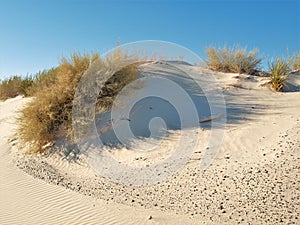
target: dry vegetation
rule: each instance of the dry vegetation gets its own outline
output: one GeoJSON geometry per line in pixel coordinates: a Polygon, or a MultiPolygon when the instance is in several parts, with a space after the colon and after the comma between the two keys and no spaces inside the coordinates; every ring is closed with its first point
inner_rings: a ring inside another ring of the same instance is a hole
{"type": "Polygon", "coordinates": [[[240,73],[244,73],[252,75],[263,75],[269,77],[272,88],[276,91],[282,91],[288,76],[292,72],[300,71],[300,53],[296,52],[293,56],[289,56],[288,60],[282,59],[277,58],[273,63],[269,63],[269,72],[260,71],[261,58],[257,58],[258,50],[252,50],[247,53],[246,48],[241,48],[236,46],[234,47],[228,47],[218,48],[211,47],[207,48],[206,52],[207,58],[206,62],[209,69],[216,71],[225,72],[240,73]]]}
{"type": "Polygon", "coordinates": [[[207,58],[206,62],[208,66],[208,68],[215,71],[228,72],[238,73],[255,74],[258,72],[260,64],[262,59],[261,58],[257,58],[258,50],[252,50],[247,53],[246,48],[232,47],[229,48],[225,47],[217,49],[213,47],[209,47],[206,51],[207,58]]]}
{"type": "MultiPolygon", "coordinates": [[[[60,138],[65,138],[72,139],[73,132],[72,127],[72,109],[74,96],[79,82],[83,75],[87,70],[91,64],[97,60],[106,60],[100,58],[98,54],[91,55],[85,55],[73,54],[70,60],[63,58],[58,67],[40,74],[32,86],[33,94],[35,98],[26,108],[21,111],[21,115],[19,119],[20,127],[19,132],[23,141],[31,144],[30,152],[41,152],[44,146],[53,143],[60,138]]],[[[137,73],[136,65],[130,65],[115,73],[106,83],[101,91],[97,102],[98,107],[108,108],[112,104],[114,96],[129,82],[136,77],[137,73]]],[[[119,63],[117,62],[127,55],[123,54],[121,58],[120,55],[114,59],[113,63],[119,63]]]]}
{"type": "Polygon", "coordinates": [[[2,81],[0,85],[0,99],[3,100],[10,98],[17,97],[15,96],[22,95],[26,96],[30,95],[30,88],[33,82],[33,78],[29,76],[27,76],[24,78],[20,76],[14,76],[11,78],[9,78],[2,81]]]}
{"type": "Polygon", "coordinates": [[[300,52],[296,52],[292,57],[289,57],[289,60],[291,64],[293,72],[294,71],[300,71],[300,52]]]}
{"type": "MultiPolygon", "coordinates": [[[[53,143],[60,138],[67,138],[72,140],[73,133],[72,126],[72,110],[74,97],[79,81],[92,63],[97,61],[101,71],[105,73],[113,68],[120,68],[121,62],[128,60],[129,56],[116,50],[115,52],[103,60],[98,54],[88,55],[73,54],[70,59],[64,58],[61,60],[60,65],[47,71],[43,71],[33,76],[28,76],[24,77],[18,76],[3,80],[0,84],[0,100],[14,97],[18,95],[31,96],[35,97],[27,107],[21,111],[21,115],[19,119],[20,128],[19,133],[23,141],[31,144],[31,152],[38,152],[43,150],[43,146],[53,143]]],[[[206,49],[207,59],[207,64],[210,69],[215,71],[252,74],[263,73],[268,73],[259,71],[260,65],[262,59],[257,57],[258,51],[254,50],[247,52],[245,48],[232,47],[214,48],[211,47],[206,49]]],[[[137,78],[138,70],[138,64],[134,63],[115,71],[113,76],[106,81],[99,94],[96,104],[96,110],[102,111],[110,108],[116,96],[122,89],[126,85],[137,78]]],[[[270,82],[275,91],[282,91],[285,82],[290,71],[300,71],[300,53],[295,53],[289,60],[277,59],[273,62],[269,64],[269,72],[270,82]]],[[[135,56],[136,63],[139,57],[135,56]]],[[[95,80],[99,79],[95,76],[95,80]]]]}

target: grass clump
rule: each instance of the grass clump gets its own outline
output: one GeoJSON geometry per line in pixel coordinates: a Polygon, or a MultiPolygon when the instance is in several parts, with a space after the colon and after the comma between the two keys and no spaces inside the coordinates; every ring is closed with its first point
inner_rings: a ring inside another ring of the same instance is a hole
{"type": "Polygon", "coordinates": [[[283,59],[277,58],[274,62],[270,63],[269,62],[270,78],[270,82],[272,86],[275,91],[282,91],[285,83],[290,72],[290,63],[287,61],[283,59]]]}
{"type": "Polygon", "coordinates": [[[290,65],[291,63],[292,70],[296,72],[296,71],[300,71],[300,52],[296,52],[292,57],[289,57],[290,65]]]}
{"type": "MultiPolygon", "coordinates": [[[[31,90],[34,94],[34,98],[25,109],[21,110],[21,115],[19,119],[20,128],[19,133],[23,141],[31,144],[30,152],[42,152],[45,145],[53,144],[58,140],[65,139],[72,140],[73,136],[72,121],[72,110],[74,97],[80,80],[91,64],[97,60],[104,61],[107,59],[101,59],[98,54],[88,55],[73,54],[70,59],[63,58],[59,66],[48,71],[42,72],[36,79],[31,90]]],[[[115,73],[106,83],[100,92],[97,102],[97,107],[109,108],[112,104],[114,98],[121,89],[129,82],[137,76],[137,72],[136,65],[130,65],[115,73]]],[[[117,64],[121,58],[116,58],[111,61],[117,64]]],[[[121,57],[127,57],[125,54],[121,57]]]]}
{"type": "Polygon", "coordinates": [[[19,76],[13,76],[13,77],[3,80],[0,84],[0,99],[3,100],[10,98],[17,97],[15,96],[21,95],[28,96],[30,92],[31,85],[33,84],[33,78],[30,76],[23,77],[19,76]]]}
{"type": "Polygon", "coordinates": [[[209,69],[216,71],[227,72],[240,73],[244,73],[252,75],[257,73],[262,60],[261,58],[257,58],[258,50],[252,50],[247,53],[246,48],[232,47],[229,48],[225,47],[217,49],[213,47],[209,47],[206,51],[207,58],[206,62],[209,69]]]}

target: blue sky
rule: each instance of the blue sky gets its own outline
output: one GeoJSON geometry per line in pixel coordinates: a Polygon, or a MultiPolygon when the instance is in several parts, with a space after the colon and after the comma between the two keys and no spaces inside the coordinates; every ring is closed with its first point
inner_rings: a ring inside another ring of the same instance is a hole
{"type": "Polygon", "coordinates": [[[273,57],[286,55],[287,47],[290,53],[300,50],[300,1],[275,1],[269,0],[261,1],[257,0],[247,1],[165,1],[151,1],[147,0],[131,1],[62,0],[58,1],[34,0],[5,0],[0,2],[0,78],[17,74],[21,75],[34,74],[40,70],[47,69],[57,65],[62,56],[68,56],[74,52],[98,52],[103,53],[114,47],[119,39],[122,44],[142,40],[160,40],[173,42],[188,48],[204,58],[205,47],[211,45],[221,46],[225,44],[229,45],[237,43],[244,47],[260,49],[260,55],[265,57],[264,64],[273,57]]]}

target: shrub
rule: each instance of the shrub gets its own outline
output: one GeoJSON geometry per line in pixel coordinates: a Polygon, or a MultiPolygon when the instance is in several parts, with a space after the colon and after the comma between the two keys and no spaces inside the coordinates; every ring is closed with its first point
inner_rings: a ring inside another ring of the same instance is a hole
{"type": "Polygon", "coordinates": [[[39,72],[33,77],[33,81],[32,84],[28,90],[28,95],[33,96],[37,93],[42,89],[48,88],[50,86],[55,83],[56,79],[56,75],[58,68],[52,68],[52,69],[39,72]]]}
{"type": "Polygon", "coordinates": [[[36,82],[34,86],[34,93],[35,97],[31,103],[26,108],[22,110],[20,120],[19,118],[20,126],[19,132],[23,141],[33,144],[33,148],[32,151],[40,151],[44,145],[55,140],[60,135],[59,132],[62,132],[61,135],[66,135],[70,126],[72,105],[73,96],[75,92],[76,86],[80,78],[90,65],[90,57],[86,55],[82,56],[77,54],[73,54],[70,61],[64,58],[62,60],[59,66],[55,69],[48,72],[44,72],[36,82]]]}
{"type": "Polygon", "coordinates": [[[284,84],[287,79],[287,77],[290,72],[290,63],[283,59],[277,58],[274,62],[270,63],[269,64],[269,69],[271,74],[270,77],[270,81],[272,86],[275,91],[282,91],[284,84]]]}
{"type": "Polygon", "coordinates": [[[96,110],[101,111],[110,109],[113,103],[115,98],[117,95],[122,89],[124,87],[132,81],[136,79],[138,71],[137,69],[137,65],[130,65],[116,72],[112,77],[108,79],[104,86],[101,90],[98,97],[96,106],[96,110]]]}
{"type": "Polygon", "coordinates": [[[28,96],[30,88],[33,82],[33,78],[29,76],[24,77],[18,76],[12,76],[14,77],[3,80],[0,84],[0,99],[4,100],[8,98],[12,98],[17,96],[20,95],[28,96]]]}
{"type": "Polygon", "coordinates": [[[226,72],[241,73],[253,74],[257,73],[262,59],[257,58],[258,50],[251,50],[248,54],[245,48],[233,47],[229,48],[225,47],[217,49],[213,47],[209,47],[206,51],[207,58],[206,62],[209,69],[216,71],[226,72]]]}
{"type": "Polygon", "coordinates": [[[18,88],[20,89],[18,91],[20,95],[24,95],[26,97],[31,95],[30,91],[32,86],[34,82],[34,77],[30,76],[26,76],[23,78],[21,78],[21,81],[18,88]]]}
{"type": "MultiPolygon", "coordinates": [[[[21,115],[19,119],[20,126],[19,131],[22,140],[31,144],[30,152],[39,152],[43,151],[43,146],[52,143],[61,138],[72,140],[73,133],[72,126],[72,111],[74,96],[79,82],[83,75],[92,63],[97,60],[102,61],[98,54],[91,55],[85,55],[73,54],[70,60],[63,58],[58,67],[46,72],[42,72],[38,77],[33,87],[35,97],[26,108],[21,111],[21,115]]],[[[98,108],[102,107],[107,108],[111,106],[114,96],[131,80],[137,75],[137,70],[135,65],[131,65],[119,71],[107,81],[98,98],[97,103],[98,108]]],[[[117,64],[119,59],[116,58],[111,61],[117,64]]],[[[127,57],[125,55],[121,57],[127,57]]]]}

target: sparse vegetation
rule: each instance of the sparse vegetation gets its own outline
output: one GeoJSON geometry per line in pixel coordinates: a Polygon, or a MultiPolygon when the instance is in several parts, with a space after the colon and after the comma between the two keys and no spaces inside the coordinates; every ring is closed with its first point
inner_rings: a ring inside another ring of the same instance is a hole
{"type": "Polygon", "coordinates": [[[290,72],[290,63],[287,61],[283,59],[277,58],[274,62],[270,63],[269,64],[270,74],[271,72],[270,78],[270,82],[272,86],[275,91],[282,91],[282,90],[287,79],[287,77],[290,72]]]}
{"type": "Polygon", "coordinates": [[[257,58],[258,50],[252,50],[247,53],[246,48],[233,47],[229,48],[225,47],[217,49],[213,47],[209,47],[206,51],[207,58],[206,62],[209,69],[216,71],[227,72],[240,73],[244,73],[252,75],[257,73],[262,59],[261,58],[257,58]]]}
{"type": "MultiPolygon", "coordinates": [[[[94,61],[101,60],[98,54],[91,55],[85,55],[73,54],[70,60],[63,58],[58,67],[38,75],[31,89],[34,94],[35,98],[26,108],[22,110],[19,120],[20,125],[19,132],[21,137],[24,142],[31,143],[31,152],[41,152],[46,144],[52,143],[61,138],[67,138],[72,139],[73,132],[72,127],[72,109],[74,96],[79,82],[84,73],[94,61]]],[[[110,108],[114,98],[117,94],[127,83],[136,78],[137,72],[136,65],[133,64],[122,69],[114,74],[106,83],[100,92],[97,102],[97,107],[110,108]]],[[[108,60],[112,63],[118,64],[122,57],[127,57],[125,54],[121,55],[119,53],[118,57],[107,59],[103,59],[103,61],[108,60]]]]}
{"type": "Polygon", "coordinates": [[[289,60],[293,71],[300,71],[300,52],[296,52],[292,57],[289,57],[289,60]]]}
{"type": "MultiPolygon", "coordinates": [[[[60,138],[67,138],[71,141],[73,136],[72,123],[72,111],[74,96],[79,82],[83,75],[94,61],[98,61],[102,72],[112,71],[116,71],[115,68],[120,68],[121,61],[127,60],[129,56],[119,51],[115,52],[103,60],[98,54],[88,55],[73,54],[70,59],[64,58],[61,60],[60,65],[54,68],[40,72],[34,76],[17,76],[1,81],[0,86],[0,100],[14,97],[18,95],[30,96],[34,96],[33,100],[29,103],[27,107],[21,111],[21,115],[18,121],[20,125],[19,132],[21,139],[25,142],[31,144],[31,152],[38,152],[43,151],[43,146],[53,143],[60,138]]],[[[277,91],[282,91],[288,75],[292,71],[300,71],[300,52],[296,53],[291,57],[286,60],[278,58],[273,62],[269,64],[269,71],[265,72],[259,71],[262,58],[257,58],[258,51],[254,50],[247,52],[245,48],[233,47],[229,48],[225,47],[216,49],[211,47],[206,49],[208,68],[215,71],[252,74],[268,74],[272,87],[277,91]]],[[[96,104],[96,112],[110,109],[113,103],[115,98],[122,88],[137,78],[138,71],[136,62],[114,73],[114,75],[107,80],[100,91],[96,104]]],[[[95,77],[96,84],[98,78],[95,77]]],[[[237,83],[235,87],[240,87],[237,83]]],[[[138,61],[136,57],[134,61],[138,61]]]]}
{"type": "Polygon", "coordinates": [[[3,80],[0,84],[0,99],[3,100],[10,98],[17,97],[15,96],[21,95],[28,96],[30,91],[31,86],[33,83],[33,78],[29,76],[24,77],[18,76],[13,76],[13,77],[6,79],[3,80]]]}

